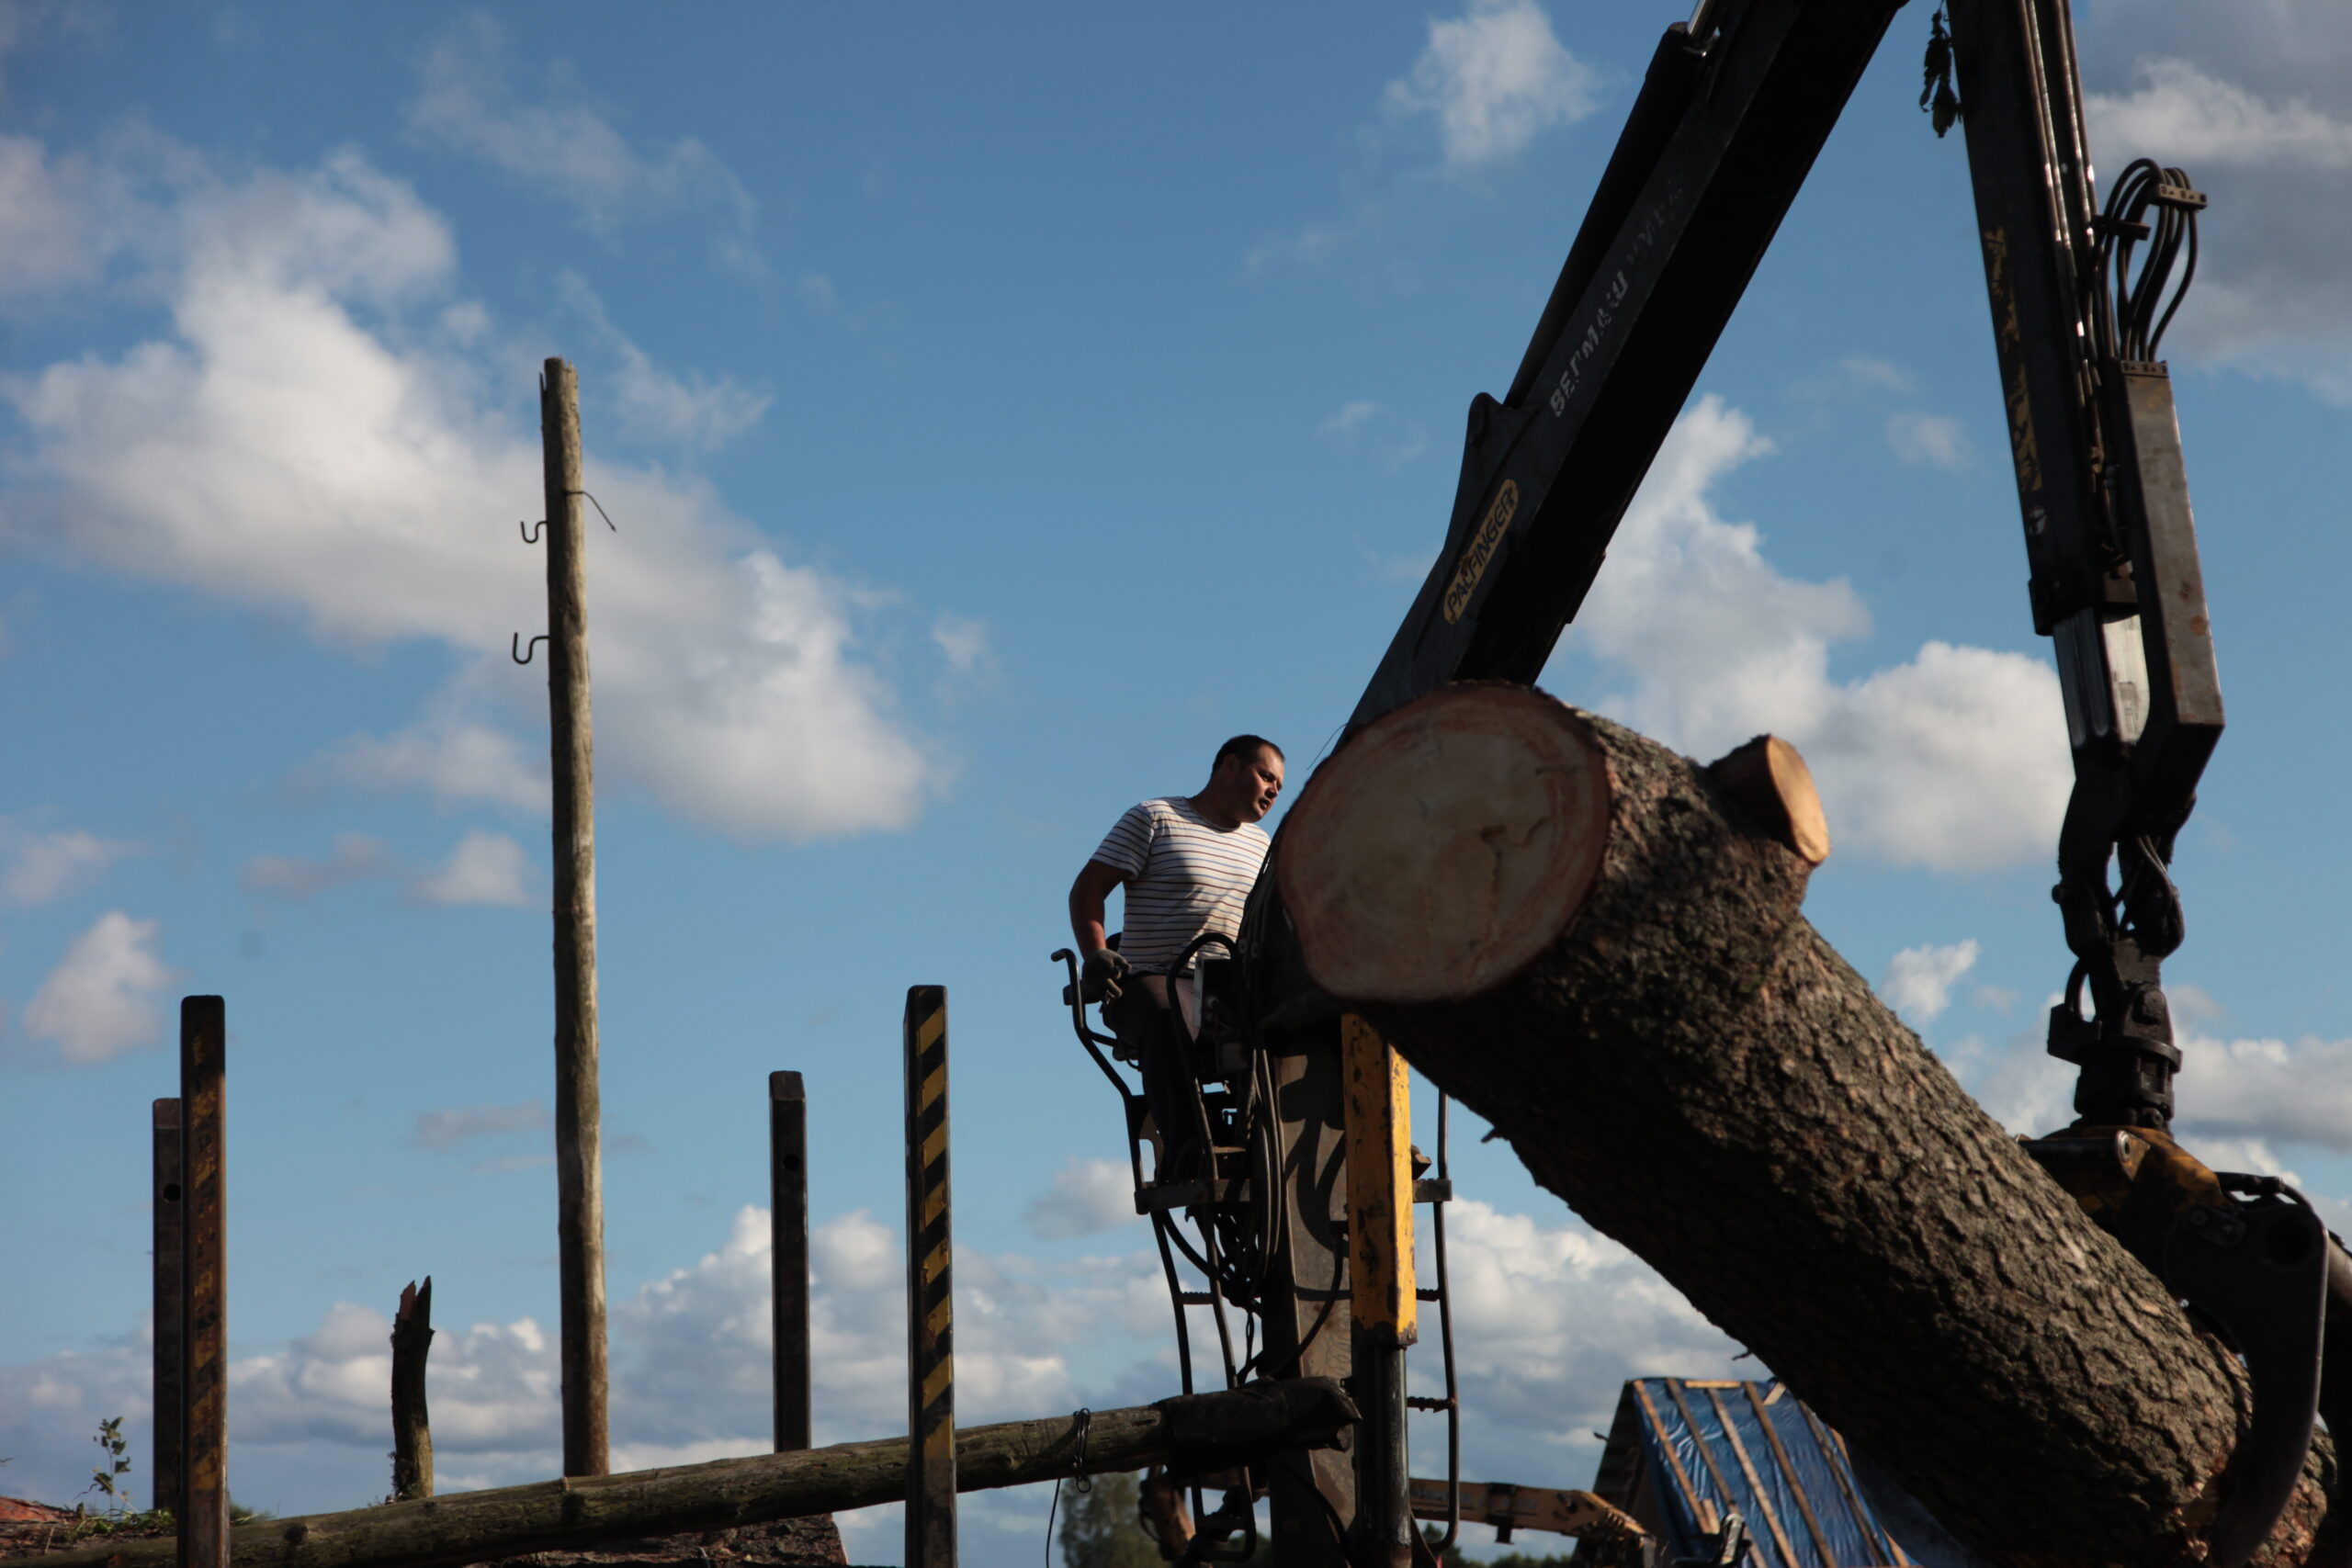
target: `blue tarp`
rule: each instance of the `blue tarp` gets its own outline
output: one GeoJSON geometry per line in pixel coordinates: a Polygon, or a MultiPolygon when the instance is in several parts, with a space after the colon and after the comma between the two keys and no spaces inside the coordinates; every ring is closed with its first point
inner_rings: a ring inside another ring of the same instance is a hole
{"type": "Polygon", "coordinates": [[[1736,1507],[1747,1528],[1754,1568],[1948,1568],[1944,1541],[1895,1540],[1863,1491],[1838,1437],[1778,1384],[1655,1379],[1632,1382],[1627,1392],[1639,1406],[1644,1458],[1675,1557],[1702,1552],[1699,1502],[1711,1503],[1716,1517],[1736,1507]]]}

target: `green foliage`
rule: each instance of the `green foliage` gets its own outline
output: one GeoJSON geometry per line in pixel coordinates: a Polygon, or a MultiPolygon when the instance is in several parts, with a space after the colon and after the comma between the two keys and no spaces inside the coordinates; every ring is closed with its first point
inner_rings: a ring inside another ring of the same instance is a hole
{"type": "Polygon", "coordinates": [[[1932,127],[1938,138],[1942,138],[1962,115],[1963,107],[1953,85],[1953,49],[1943,7],[1939,6],[1931,19],[1931,35],[1926,51],[1919,107],[1930,114],[1932,127]]]}
{"type": "Polygon", "coordinates": [[[69,1540],[101,1539],[118,1535],[128,1537],[148,1537],[171,1533],[176,1526],[170,1510],[158,1508],[143,1511],[86,1516],[69,1531],[69,1540]]]}
{"type": "Polygon", "coordinates": [[[121,1514],[130,1507],[131,1499],[129,1488],[120,1479],[130,1472],[132,1465],[127,1456],[128,1443],[121,1431],[122,1416],[102,1419],[94,1441],[101,1448],[102,1459],[99,1466],[94,1469],[92,1483],[84,1493],[99,1492],[110,1514],[121,1514]]]}
{"type": "Polygon", "coordinates": [[[1091,1490],[1080,1491],[1077,1482],[1065,1482],[1061,1488],[1062,1514],[1058,1535],[1065,1568],[1160,1568],[1161,1560],[1157,1544],[1139,1519],[1139,1478],[1132,1473],[1107,1473],[1092,1476],[1091,1490]]]}

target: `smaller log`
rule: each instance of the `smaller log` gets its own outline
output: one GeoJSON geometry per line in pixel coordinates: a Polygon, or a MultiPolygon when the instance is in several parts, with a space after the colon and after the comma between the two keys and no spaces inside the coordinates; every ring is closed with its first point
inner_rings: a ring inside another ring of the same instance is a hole
{"type": "Polygon", "coordinates": [[[426,1393],[426,1361],[433,1332],[430,1322],[432,1280],[428,1275],[421,1287],[413,1281],[402,1291],[390,1337],[392,1355],[390,1395],[394,1440],[392,1500],[406,1501],[432,1497],[434,1491],[434,1466],[426,1393]]]}
{"type": "MultiPolygon", "coordinates": [[[[248,1522],[232,1530],[236,1568],[455,1568],[531,1552],[578,1550],[596,1543],[803,1517],[904,1500],[909,1442],[904,1437],[721,1461],[693,1466],[557,1481],[386,1505],[348,1512],[248,1522]]],[[[1164,1464],[1177,1476],[1214,1472],[1284,1450],[1337,1447],[1359,1414],[1334,1379],[1301,1378],[1164,1400],[1148,1406],[1094,1412],[1083,1430],[1073,1415],[960,1429],[956,1471],[959,1490],[983,1490],[1164,1464]]],[[[175,1542],[164,1540],[102,1543],[47,1557],[43,1568],[166,1568],[175,1562],[175,1542]]]]}
{"type": "Polygon", "coordinates": [[[1794,746],[1778,737],[1761,734],[1704,769],[1715,784],[1754,815],[1770,834],[1815,867],[1827,859],[1832,846],[1824,810],[1807,763],[1794,746]]]}

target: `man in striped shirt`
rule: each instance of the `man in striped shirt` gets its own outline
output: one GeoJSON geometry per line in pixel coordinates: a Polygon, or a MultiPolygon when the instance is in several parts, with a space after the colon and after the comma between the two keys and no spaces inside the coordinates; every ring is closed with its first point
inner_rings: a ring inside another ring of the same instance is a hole
{"type": "Polygon", "coordinates": [[[1182,1061],[1170,1010],[1170,979],[1191,968],[1190,949],[1207,931],[1236,936],[1242,910],[1271,842],[1259,823],[1275,804],[1284,780],[1284,758],[1279,747],[1259,736],[1241,734],[1218,748],[1208,785],[1194,795],[1147,800],[1125,812],[1080,873],[1069,894],[1069,914],[1079,951],[1086,954],[1081,987],[1089,999],[1112,1001],[1108,1011],[1125,1053],[1135,1055],[1143,1070],[1146,1093],[1171,1158],[1193,1139],[1183,1089],[1198,1066],[1182,1061]],[[1108,947],[1105,903],[1112,889],[1125,886],[1125,928],[1118,951],[1108,947]]]}

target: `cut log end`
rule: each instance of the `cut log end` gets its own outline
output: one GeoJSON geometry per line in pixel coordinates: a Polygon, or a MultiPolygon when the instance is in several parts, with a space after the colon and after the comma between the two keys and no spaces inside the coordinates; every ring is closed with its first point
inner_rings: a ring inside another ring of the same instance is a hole
{"type": "Polygon", "coordinates": [[[1808,766],[1795,747],[1776,736],[1765,735],[1755,738],[1711,765],[1707,771],[1718,786],[1770,828],[1773,834],[1808,863],[1818,866],[1830,855],[1831,844],[1825,814],[1808,766]]]}
{"type": "Polygon", "coordinates": [[[1479,683],[1457,686],[1385,715],[1358,734],[1312,777],[1279,841],[1277,874],[1309,975],[1333,995],[1360,1000],[1407,1003],[1477,995],[1518,974],[1544,951],[1575,915],[1598,872],[1611,827],[1611,787],[1604,750],[1582,716],[1543,693],[1520,685],[1479,683]]]}

